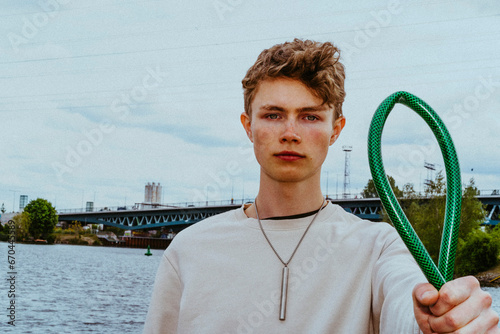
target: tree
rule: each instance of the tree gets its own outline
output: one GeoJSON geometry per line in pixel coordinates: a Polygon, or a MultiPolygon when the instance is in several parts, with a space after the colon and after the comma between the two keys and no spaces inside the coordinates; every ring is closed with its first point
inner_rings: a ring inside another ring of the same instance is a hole
{"type": "MultiPolygon", "coordinates": [[[[367,184],[361,193],[364,199],[365,198],[377,198],[379,197],[374,183],[373,179],[369,179],[367,184]]],[[[403,192],[397,187],[395,181],[393,177],[388,175],[387,177],[390,185],[393,191],[397,198],[401,197],[403,196],[403,192]]]]}
{"type": "Polygon", "coordinates": [[[29,230],[29,229],[31,222],[29,215],[25,212],[23,212],[16,215],[12,218],[15,224],[15,230],[16,240],[23,240],[28,239],[30,235],[29,230]]]}
{"type": "Polygon", "coordinates": [[[499,244],[493,241],[493,236],[479,230],[470,233],[470,236],[466,242],[461,242],[457,251],[456,272],[459,275],[473,275],[495,266],[498,262],[499,244]]]}
{"type": "MultiPolygon", "coordinates": [[[[445,178],[442,172],[439,172],[434,179],[426,185],[425,192],[428,199],[425,201],[419,201],[412,187],[407,185],[403,189],[403,199],[409,200],[404,203],[403,208],[405,214],[432,258],[437,263],[439,257],[446,205],[446,185],[445,178]]],[[[475,196],[479,193],[472,178],[469,183],[465,188],[462,199],[460,229],[459,230],[459,244],[464,245],[472,234],[479,229],[481,223],[486,218],[486,213],[481,202],[475,196]]],[[[383,218],[386,222],[390,220],[384,210],[383,218]]],[[[462,261],[468,261],[472,259],[465,256],[461,256],[462,261]]],[[[489,249],[494,251],[494,247],[489,249]]]]}
{"type": "Polygon", "coordinates": [[[482,202],[477,199],[476,196],[479,195],[479,190],[475,186],[475,182],[473,178],[471,178],[468,185],[465,188],[463,193],[461,211],[461,220],[459,234],[459,238],[466,240],[470,234],[479,228],[481,223],[484,222],[487,213],[482,202]]]}
{"type": "Polygon", "coordinates": [[[424,191],[430,198],[426,201],[411,201],[404,210],[406,215],[422,242],[436,264],[439,256],[444,219],[446,200],[444,192],[445,186],[443,174],[438,173],[435,180],[430,182],[424,191]]]}
{"type": "Polygon", "coordinates": [[[29,232],[32,237],[36,239],[41,238],[46,239],[53,231],[57,223],[58,219],[55,208],[53,207],[51,203],[44,199],[38,198],[38,199],[30,201],[24,210],[29,216],[31,223],[29,227],[29,232]]]}
{"type": "Polygon", "coordinates": [[[81,224],[79,221],[72,221],[71,226],[75,233],[77,238],[80,239],[81,237],[80,233],[83,231],[81,224]]]}
{"type": "Polygon", "coordinates": [[[0,212],[5,213],[6,211],[4,204],[3,202],[2,205],[0,209],[0,212]]]}
{"type": "Polygon", "coordinates": [[[414,185],[410,183],[406,183],[403,187],[402,194],[402,198],[405,199],[409,200],[413,199],[417,199],[419,196],[417,193],[414,188],[414,185]]]}

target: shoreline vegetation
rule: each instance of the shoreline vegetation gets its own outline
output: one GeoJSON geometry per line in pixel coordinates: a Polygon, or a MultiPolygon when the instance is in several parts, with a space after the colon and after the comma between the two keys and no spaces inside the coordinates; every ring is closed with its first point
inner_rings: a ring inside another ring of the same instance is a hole
{"type": "MultiPolygon", "coordinates": [[[[28,240],[16,241],[17,243],[28,244],[63,245],[97,246],[106,247],[117,247],[110,244],[106,245],[101,241],[97,235],[90,232],[78,234],[75,232],[65,230],[57,231],[57,229],[53,233],[57,235],[52,243],[40,239],[36,240],[28,240]]],[[[482,287],[500,287],[500,263],[494,267],[476,274],[474,275],[480,283],[482,287]]],[[[126,248],[138,248],[136,247],[125,247],[126,248]]],[[[0,240],[2,242],[5,240],[0,240]]]]}
{"type": "MultiPolygon", "coordinates": [[[[90,225],[82,227],[80,223],[75,221],[62,227],[55,228],[51,233],[44,237],[42,236],[35,238],[28,234],[20,233],[16,233],[15,242],[29,244],[62,244],[92,246],[118,247],[131,248],[140,248],[145,249],[149,247],[152,249],[166,249],[175,235],[172,231],[168,232],[163,230],[158,231],[138,232],[126,231],[119,228],[105,226],[103,231],[98,225],[90,225]]],[[[7,241],[8,237],[3,231],[0,231],[0,241],[7,241]]]]}
{"type": "MultiPolygon", "coordinates": [[[[65,222],[58,222],[57,212],[50,202],[43,199],[37,199],[30,202],[23,211],[12,218],[7,225],[0,226],[0,241],[5,241],[15,232],[15,241],[30,243],[82,245],[116,247],[166,249],[175,235],[173,230],[128,231],[115,227],[92,224],[83,225],[79,221],[65,222]]],[[[476,198],[479,193],[472,178],[463,191],[460,226],[455,263],[455,277],[475,275],[483,286],[500,286],[500,226],[483,226],[487,212],[486,207],[476,198]]],[[[401,191],[394,182],[393,189],[398,193],[406,215],[434,261],[438,263],[445,210],[446,181],[441,171],[427,186],[425,193],[430,200],[422,201],[413,188],[413,184],[406,184],[401,191]]],[[[362,194],[364,199],[378,196],[370,179],[362,194]]],[[[389,221],[386,212],[382,210],[382,221],[389,221]]],[[[492,219],[499,219],[496,214],[492,219]]]]}

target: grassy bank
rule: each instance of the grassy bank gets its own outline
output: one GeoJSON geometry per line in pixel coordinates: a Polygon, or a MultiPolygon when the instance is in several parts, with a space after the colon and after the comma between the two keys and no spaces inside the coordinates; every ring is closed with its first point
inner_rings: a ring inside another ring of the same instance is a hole
{"type": "Polygon", "coordinates": [[[80,235],[79,237],[74,235],[58,235],[53,243],[58,244],[69,244],[86,245],[101,246],[102,244],[100,240],[98,239],[96,235],[89,235],[91,236],[85,235],[80,235]]]}
{"type": "Polygon", "coordinates": [[[80,229],[75,229],[71,228],[63,230],[59,228],[56,228],[52,235],[54,239],[52,243],[59,244],[65,244],[86,245],[101,246],[102,242],[99,240],[98,236],[90,232],[84,232],[80,229]]]}

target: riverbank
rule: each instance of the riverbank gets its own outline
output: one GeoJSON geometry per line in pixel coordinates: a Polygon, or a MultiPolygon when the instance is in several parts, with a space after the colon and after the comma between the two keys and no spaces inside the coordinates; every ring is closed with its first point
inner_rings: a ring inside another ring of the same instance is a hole
{"type": "Polygon", "coordinates": [[[498,287],[500,286],[500,264],[488,270],[477,274],[475,276],[479,281],[481,284],[481,286],[485,286],[498,287]]]}
{"type": "Polygon", "coordinates": [[[80,236],[72,234],[58,234],[54,240],[54,244],[84,245],[93,246],[121,247],[128,248],[141,248],[145,249],[147,248],[165,250],[172,240],[165,238],[130,237],[122,237],[118,238],[115,236],[112,238],[106,238],[105,235],[85,234],[80,234],[80,236]]]}
{"type": "Polygon", "coordinates": [[[70,234],[65,235],[63,234],[59,234],[56,238],[56,239],[54,243],[57,244],[74,244],[96,246],[101,246],[102,244],[97,237],[98,236],[89,236],[81,235],[78,239],[78,236],[70,234]]]}

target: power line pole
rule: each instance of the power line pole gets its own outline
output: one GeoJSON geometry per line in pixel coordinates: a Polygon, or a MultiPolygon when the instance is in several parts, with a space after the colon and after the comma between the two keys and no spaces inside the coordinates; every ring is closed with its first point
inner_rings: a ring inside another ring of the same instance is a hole
{"type": "Polygon", "coordinates": [[[350,153],[352,150],[352,146],[343,146],[342,148],[345,153],[345,158],[344,179],[344,187],[343,198],[346,199],[350,194],[350,153]]]}
{"type": "Polygon", "coordinates": [[[11,212],[15,212],[15,197],[17,192],[19,192],[19,190],[8,190],[13,192],[13,211],[11,212]]]}

